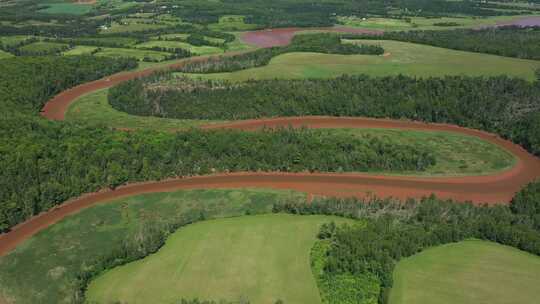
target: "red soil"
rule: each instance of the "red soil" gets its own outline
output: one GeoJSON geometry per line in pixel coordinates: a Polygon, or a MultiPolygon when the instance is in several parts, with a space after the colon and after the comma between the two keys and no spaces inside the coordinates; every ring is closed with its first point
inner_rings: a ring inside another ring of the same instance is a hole
{"type": "Polygon", "coordinates": [[[382,31],[345,27],[327,27],[325,28],[283,28],[246,32],[241,37],[242,41],[249,44],[262,48],[288,45],[295,34],[299,32],[314,31],[336,32],[360,34],[382,34],[382,31]]]}
{"type": "MultiPolygon", "coordinates": [[[[419,130],[435,130],[456,132],[478,137],[503,147],[515,155],[519,159],[513,168],[502,173],[483,176],[451,177],[435,177],[388,176],[352,173],[341,174],[329,173],[236,173],[174,179],[163,181],[127,185],[113,191],[109,190],[85,195],[57,207],[16,226],[8,233],[0,235],[0,256],[7,253],[39,231],[55,223],[65,217],[89,206],[122,197],[145,193],[171,191],[181,189],[212,188],[243,188],[254,187],[298,190],[312,195],[343,196],[355,196],[362,197],[368,194],[375,194],[382,197],[394,197],[403,199],[409,197],[419,197],[435,194],[442,198],[449,198],[461,201],[469,200],[478,203],[508,203],[517,191],[526,184],[540,176],[540,159],[533,156],[517,145],[485,132],[449,125],[378,119],[326,117],[292,117],[260,120],[250,120],[218,125],[209,125],[204,128],[231,128],[251,130],[263,127],[288,126],[306,126],[314,128],[388,128],[419,130]]],[[[87,83],[61,93],[47,103],[42,113],[45,118],[57,120],[64,120],[64,114],[70,103],[82,95],[100,89],[105,88],[126,80],[151,73],[153,69],[139,72],[130,72],[114,75],[108,78],[87,83]]]]}

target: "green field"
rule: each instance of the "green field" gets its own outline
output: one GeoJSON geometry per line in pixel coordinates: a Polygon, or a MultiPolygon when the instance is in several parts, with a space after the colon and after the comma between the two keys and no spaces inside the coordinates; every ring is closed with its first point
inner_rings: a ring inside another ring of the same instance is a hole
{"type": "Polygon", "coordinates": [[[139,261],[113,269],[91,283],[87,293],[87,299],[98,303],[125,302],[132,304],[141,303],[175,303],[181,297],[189,298],[220,299],[232,300],[247,299],[252,303],[275,303],[279,298],[286,303],[320,303],[319,293],[310,266],[310,250],[316,239],[318,228],[322,223],[344,219],[321,216],[299,216],[279,214],[251,216],[202,222],[183,228],[170,236],[165,246],[157,253],[139,261]]]}
{"type": "Polygon", "coordinates": [[[80,46],[75,46],[75,47],[69,50],[62,53],[64,55],[68,56],[83,55],[90,54],[99,48],[95,46],[90,46],[78,45],[80,46]]]}
{"type": "Polygon", "coordinates": [[[257,28],[257,25],[253,24],[249,24],[245,23],[245,17],[240,15],[227,15],[220,17],[218,23],[210,24],[209,27],[211,30],[218,31],[242,31],[251,30],[257,28]]]}
{"type": "Polygon", "coordinates": [[[164,24],[137,23],[135,22],[127,23],[123,23],[113,22],[110,28],[100,30],[100,34],[121,33],[125,33],[143,31],[160,29],[168,27],[168,25],[164,24]]]}
{"type": "Polygon", "coordinates": [[[398,142],[402,144],[413,144],[433,153],[436,159],[436,165],[428,168],[422,172],[390,172],[394,174],[437,176],[466,175],[480,175],[498,172],[508,169],[515,165],[516,159],[512,154],[493,144],[475,137],[450,132],[430,131],[397,130],[393,129],[331,129],[330,132],[339,133],[346,133],[352,136],[368,136],[386,138],[392,142],[398,142]]]}
{"type": "Polygon", "coordinates": [[[1,44],[5,46],[14,46],[24,42],[34,37],[35,36],[20,35],[16,35],[14,36],[1,36],[0,39],[0,44],[1,44]]]}
{"type": "Polygon", "coordinates": [[[6,256],[0,258],[0,298],[12,300],[18,304],[55,303],[73,303],[69,300],[75,288],[75,277],[80,270],[89,268],[97,258],[108,255],[120,248],[123,241],[134,237],[148,225],[154,226],[166,222],[175,222],[178,217],[199,218],[203,214],[207,219],[237,216],[247,214],[270,213],[274,203],[285,201],[305,201],[305,194],[295,192],[260,189],[255,190],[243,189],[241,190],[195,190],[148,194],[119,199],[105,204],[100,204],[68,217],[39,233],[21,245],[17,249],[6,256]]]}
{"type": "Polygon", "coordinates": [[[22,51],[29,54],[39,54],[48,53],[46,54],[59,52],[62,50],[69,47],[68,46],[67,44],[51,42],[42,41],[38,41],[38,42],[31,43],[23,46],[18,49],[22,51]]]}
{"type": "Polygon", "coordinates": [[[410,17],[410,22],[405,19],[372,17],[368,18],[364,18],[353,16],[338,16],[337,19],[340,25],[378,30],[391,31],[422,30],[439,30],[459,28],[475,28],[485,26],[491,26],[501,22],[507,22],[519,18],[523,18],[536,15],[524,15],[520,16],[505,16],[483,17],[466,17],[466,16],[430,18],[422,17],[410,17]],[[439,26],[433,25],[439,23],[446,23],[448,22],[455,23],[460,25],[450,27],[446,26],[439,26]]]}
{"type": "MultiPolygon", "coordinates": [[[[393,174],[422,175],[481,175],[505,170],[515,165],[515,158],[509,153],[495,145],[477,138],[460,134],[447,132],[433,132],[402,130],[374,129],[329,129],[328,132],[345,133],[355,136],[369,135],[375,137],[384,137],[394,142],[405,144],[415,143],[424,147],[426,151],[432,151],[436,158],[437,164],[423,172],[383,172],[393,174]]],[[[217,123],[217,121],[185,120],[169,119],[147,116],[135,116],[113,109],[107,101],[107,90],[103,90],[86,95],[79,99],[70,106],[66,114],[67,120],[107,126],[122,129],[136,129],[136,128],[168,131],[185,129],[211,123],[217,123]]]]}
{"type": "Polygon", "coordinates": [[[393,41],[381,41],[359,40],[350,43],[359,43],[381,45],[385,50],[386,54],[382,56],[366,55],[343,55],[312,53],[287,53],[273,58],[269,65],[230,73],[220,73],[203,75],[191,74],[195,77],[241,81],[252,79],[297,78],[320,78],[333,77],[345,74],[367,74],[372,76],[405,75],[423,77],[453,75],[487,76],[506,75],[513,77],[519,77],[531,80],[535,79],[534,73],[535,69],[540,67],[540,61],[528,60],[453,50],[417,44],[393,41]]]}
{"type": "Polygon", "coordinates": [[[92,5],[72,3],[47,3],[48,8],[42,9],[38,12],[52,14],[60,14],[79,15],[83,15],[89,12],[93,9],[92,5]]]}
{"type": "Polygon", "coordinates": [[[9,58],[15,56],[7,52],[0,50],[0,59],[9,58]]]}
{"type": "Polygon", "coordinates": [[[410,258],[404,259],[398,263],[394,273],[394,286],[391,291],[389,304],[508,304],[529,304],[538,302],[538,286],[540,286],[540,257],[535,256],[513,248],[483,241],[466,241],[460,243],[444,245],[426,250],[410,258]]]}
{"type": "Polygon", "coordinates": [[[209,46],[195,46],[188,43],[177,41],[165,41],[154,40],[135,45],[135,48],[150,48],[154,47],[171,48],[181,48],[189,51],[195,54],[200,55],[216,54],[223,53],[223,50],[217,47],[209,46]]]}
{"type": "Polygon", "coordinates": [[[91,93],[80,98],[69,106],[66,115],[66,120],[71,121],[83,122],[90,125],[95,124],[113,127],[123,129],[136,129],[136,128],[168,131],[191,128],[204,124],[211,123],[210,121],[196,120],[183,120],[138,116],[130,115],[124,112],[118,111],[112,108],[107,101],[107,90],[102,90],[97,92],[91,93]]]}
{"type": "Polygon", "coordinates": [[[75,44],[82,42],[86,44],[96,44],[96,42],[101,43],[112,43],[126,47],[132,46],[136,44],[138,40],[136,38],[126,37],[89,37],[87,38],[77,38],[73,40],[75,40],[75,44]]]}
{"type": "Polygon", "coordinates": [[[153,60],[161,61],[166,59],[170,54],[165,52],[158,51],[137,49],[119,48],[109,48],[105,47],[95,54],[96,56],[115,57],[131,57],[135,58],[139,60],[143,60],[145,58],[150,58],[153,60]]]}

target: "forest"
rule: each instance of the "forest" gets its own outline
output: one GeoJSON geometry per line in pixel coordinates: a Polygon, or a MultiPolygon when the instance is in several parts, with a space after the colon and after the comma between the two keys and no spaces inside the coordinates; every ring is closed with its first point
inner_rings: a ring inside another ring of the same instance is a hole
{"type": "Polygon", "coordinates": [[[405,119],[442,123],[449,123],[499,134],[521,145],[534,154],[540,155],[540,81],[533,83],[523,80],[504,76],[488,77],[449,76],[440,78],[414,78],[403,76],[394,76],[375,78],[363,75],[357,76],[343,76],[333,79],[286,80],[267,80],[236,83],[217,81],[200,81],[165,73],[124,83],[109,90],[109,102],[115,109],[136,115],[186,119],[231,120],[249,119],[265,117],[319,115],[405,119]]]}
{"type": "Polygon", "coordinates": [[[366,36],[348,35],[343,35],[343,37],[362,39],[367,38],[371,39],[392,40],[415,43],[425,44],[433,46],[459,50],[491,54],[526,59],[540,60],[540,27],[529,27],[505,26],[503,27],[476,29],[432,30],[408,31],[396,32],[388,31],[381,35],[370,35],[366,36]]]}
{"type": "Polygon", "coordinates": [[[0,180],[0,202],[0,231],[5,231],[16,224],[71,198],[106,187],[114,188],[127,182],[235,171],[285,171],[290,172],[313,171],[329,172],[360,171],[424,170],[435,163],[434,155],[418,147],[369,136],[357,137],[345,134],[337,136],[323,130],[293,129],[267,130],[260,132],[246,132],[229,130],[205,131],[196,129],[174,134],[170,133],[146,131],[134,132],[120,132],[106,128],[92,127],[72,123],[48,121],[37,116],[45,101],[61,90],[137,65],[133,60],[74,56],[70,57],[25,57],[0,60],[0,68],[5,72],[0,77],[0,105],[6,109],[0,119],[0,166],[3,170],[0,180]]]}
{"type": "Polygon", "coordinates": [[[177,69],[178,72],[193,73],[209,73],[230,72],[267,65],[273,57],[286,53],[293,52],[312,52],[332,54],[341,54],[345,55],[350,54],[382,55],[385,51],[382,47],[374,45],[366,45],[344,44],[338,35],[325,33],[315,34],[298,35],[294,36],[290,44],[286,46],[267,48],[262,48],[255,51],[231,56],[223,56],[211,57],[207,60],[201,61],[194,61],[188,62],[177,69]]]}
{"type": "Polygon", "coordinates": [[[322,226],[318,236],[326,246],[321,246],[324,252],[320,253],[318,262],[322,264],[322,273],[319,285],[323,298],[329,303],[358,303],[359,297],[363,297],[361,303],[370,303],[375,299],[382,304],[387,303],[392,281],[393,269],[400,259],[411,256],[429,247],[475,238],[491,241],[521,249],[540,256],[540,181],[528,185],[515,196],[510,205],[480,206],[465,203],[457,204],[452,201],[442,201],[432,196],[419,200],[410,199],[404,203],[390,200],[382,200],[374,197],[363,200],[353,199],[318,199],[310,203],[302,202],[298,203],[290,202],[274,205],[274,212],[284,212],[303,215],[315,214],[338,215],[362,220],[365,224],[338,226],[332,223],[322,226]],[[365,283],[351,287],[351,280],[365,283]]]}
{"type": "Polygon", "coordinates": [[[139,12],[160,14],[169,13],[187,22],[205,26],[218,23],[220,17],[230,15],[243,15],[247,23],[259,28],[330,26],[337,23],[336,16],[351,16],[366,17],[370,15],[399,18],[412,16],[435,17],[456,15],[477,16],[492,16],[530,13],[529,9],[515,7],[511,13],[507,12],[510,7],[492,2],[429,0],[389,0],[384,2],[373,0],[330,0],[323,1],[295,0],[278,0],[269,2],[264,0],[208,1],[193,0],[152,2],[148,1],[138,1],[134,6],[117,7],[104,4],[99,5],[85,15],[81,16],[58,14],[48,14],[41,11],[48,4],[38,0],[22,0],[3,6],[0,12],[0,20],[16,24],[0,24],[0,35],[39,35],[51,37],[76,37],[84,35],[95,35],[101,25],[109,24],[116,18],[139,12]],[[54,19],[56,24],[41,25],[21,24],[16,23],[32,20],[50,23],[54,19]],[[108,16],[102,19],[90,17],[108,16]]]}

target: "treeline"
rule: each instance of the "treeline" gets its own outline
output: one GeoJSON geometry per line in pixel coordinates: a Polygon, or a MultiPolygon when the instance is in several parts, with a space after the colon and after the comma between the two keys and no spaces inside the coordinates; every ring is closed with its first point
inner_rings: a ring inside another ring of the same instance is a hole
{"type": "Polygon", "coordinates": [[[352,35],[347,36],[351,38],[393,40],[424,44],[451,49],[491,54],[518,58],[540,60],[540,27],[528,27],[507,26],[503,27],[499,27],[479,29],[465,29],[443,30],[420,31],[386,32],[381,35],[358,36],[352,35]]]}
{"type": "Polygon", "coordinates": [[[0,103],[3,109],[4,117],[9,116],[13,113],[28,112],[38,112],[49,98],[67,88],[92,80],[98,79],[110,74],[137,67],[137,61],[130,59],[122,59],[100,58],[89,56],[67,56],[65,57],[18,57],[0,61],[0,103]]]}
{"type": "Polygon", "coordinates": [[[341,43],[341,39],[339,35],[325,33],[321,34],[296,35],[288,46],[267,48],[257,50],[252,52],[231,56],[224,56],[212,57],[203,61],[195,61],[189,62],[177,69],[177,71],[188,73],[207,73],[230,72],[267,65],[273,57],[286,53],[293,52],[314,52],[332,54],[359,54],[380,55],[384,53],[384,49],[381,46],[348,44],[341,43]]]}
{"type": "Polygon", "coordinates": [[[129,81],[109,90],[109,102],[115,109],[136,115],[154,116],[184,119],[233,120],[283,116],[326,115],[334,116],[369,117],[419,120],[427,122],[449,123],[499,134],[521,145],[531,152],[540,155],[540,81],[533,83],[518,78],[449,76],[441,78],[416,78],[397,76],[374,78],[367,76],[343,76],[333,79],[247,81],[241,84],[218,81],[199,81],[181,78],[171,82],[171,74],[157,74],[148,78],[129,81]],[[152,83],[161,83],[160,89],[152,89],[152,83]],[[164,89],[164,82],[174,83],[169,89],[164,89]]]}
{"type": "Polygon", "coordinates": [[[175,134],[151,132],[119,132],[112,130],[33,120],[3,119],[1,123],[0,165],[3,171],[0,177],[1,192],[0,231],[4,231],[16,224],[71,198],[106,187],[114,188],[127,182],[153,180],[159,180],[165,178],[238,171],[328,172],[361,171],[422,171],[436,163],[432,153],[412,145],[399,143],[383,138],[366,136],[336,135],[326,131],[294,129],[266,130],[259,132],[247,132],[230,130],[206,131],[196,129],[175,134]]]}
{"type": "Polygon", "coordinates": [[[245,22],[267,28],[286,27],[298,27],[331,26],[336,23],[336,16],[346,16],[353,15],[364,17],[375,15],[386,17],[405,16],[414,16],[433,17],[459,15],[491,16],[526,13],[526,9],[512,13],[499,10],[507,7],[474,1],[416,0],[406,0],[402,1],[392,0],[383,2],[374,0],[332,0],[326,1],[292,0],[277,0],[269,2],[262,0],[242,0],[226,2],[213,3],[191,0],[182,2],[182,7],[172,11],[173,14],[189,22],[204,24],[218,23],[219,17],[232,14],[246,16],[245,22]]]}
{"type": "Polygon", "coordinates": [[[274,205],[274,212],[285,212],[304,215],[309,214],[337,215],[363,220],[364,225],[322,225],[318,238],[330,241],[318,245],[315,262],[319,263],[320,273],[316,273],[322,295],[326,303],[373,303],[374,299],[381,303],[388,303],[388,295],[393,283],[392,277],[395,266],[400,259],[411,256],[429,247],[460,241],[473,238],[491,241],[511,246],[540,256],[540,181],[529,185],[516,195],[510,205],[478,206],[467,203],[462,204],[451,201],[442,201],[432,196],[421,200],[408,199],[405,203],[374,198],[364,200],[350,199],[319,199],[309,203],[288,203],[274,205]],[[342,282],[345,277],[365,284],[350,285],[351,280],[345,280],[343,287],[334,282],[342,282]]]}

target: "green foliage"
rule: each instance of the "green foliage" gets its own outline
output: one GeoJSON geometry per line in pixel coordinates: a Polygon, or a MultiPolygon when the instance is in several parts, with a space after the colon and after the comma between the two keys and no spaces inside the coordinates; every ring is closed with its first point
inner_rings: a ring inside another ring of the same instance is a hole
{"type": "Polygon", "coordinates": [[[220,81],[201,81],[182,79],[168,89],[164,85],[173,76],[160,74],[144,79],[130,81],[109,90],[109,102],[113,108],[130,114],[185,119],[232,120],[266,117],[316,115],[373,117],[399,119],[404,118],[428,122],[449,123],[471,128],[480,129],[499,134],[523,146],[532,153],[540,154],[540,87],[524,80],[505,77],[479,77],[449,76],[442,78],[414,78],[399,76],[372,78],[364,75],[356,76],[344,76],[333,79],[279,80],[248,81],[240,84],[220,81]]]}
{"type": "MultiPolygon", "coordinates": [[[[125,59],[96,58],[89,56],[71,56],[69,57],[20,57],[0,61],[0,102],[5,113],[37,113],[48,99],[63,90],[84,82],[97,79],[122,70],[136,67],[137,63],[133,60],[125,59]]],[[[7,132],[10,128],[2,130],[7,132]]]]}
{"type": "MultiPolygon", "coordinates": [[[[537,225],[540,212],[538,201],[540,193],[540,181],[528,186],[518,194],[510,206],[475,206],[467,203],[457,204],[452,201],[442,201],[432,197],[416,200],[409,200],[405,203],[396,202],[374,198],[366,200],[346,199],[323,199],[309,203],[277,205],[273,207],[274,212],[287,212],[295,214],[327,214],[366,219],[366,226],[354,226],[346,225],[338,226],[330,240],[331,244],[328,249],[322,276],[318,270],[320,276],[338,277],[351,275],[364,279],[374,278],[380,283],[381,289],[378,298],[379,303],[384,303],[393,282],[392,274],[396,263],[402,258],[411,256],[429,247],[474,238],[492,241],[517,248],[540,256],[540,230],[537,225]]],[[[320,270],[320,253],[315,263],[320,270]]]]}
{"type": "Polygon", "coordinates": [[[248,299],[253,303],[273,303],[280,298],[287,303],[301,303],[320,304],[320,296],[309,263],[310,249],[316,241],[315,236],[320,225],[331,220],[342,222],[348,221],[341,218],[321,216],[294,216],[283,214],[266,214],[200,222],[180,229],[169,236],[166,243],[158,252],[143,259],[108,271],[91,282],[86,295],[88,302],[106,303],[116,301],[132,303],[166,302],[177,297],[237,300],[248,299]],[[137,290],[141,284],[145,284],[144,290],[137,290]],[[145,278],[155,278],[149,283],[145,278]]]}
{"type": "MultiPolygon", "coordinates": [[[[518,58],[540,60],[540,27],[529,27],[525,28],[521,27],[508,26],[502,27],[478,29],[465,29],[443,30],[421,31],[386,32],[382,35],[370,36],[356,36],[356,38],[362,38],[392,40],[425,44],[440,47],[458,50],[477,52],[518,58]]],[[[354,34],[348,37],[355,38],[354,34]]]]}
{"type": "Polygon", "coordinates": [[[540,231],[540,182],[536,182],[528,185],[514,196],[512,200],[510,205],[510,209],[516,214],[521,216],[521,220],[523,221],[528,225],[532,225],[536,230],[540,231]]]}
{"type": "MultiPolygon", "coordinates": [[[[154,251],[168,233],[183,223],[205,219],[241,216],[247,213],[253,214],[270,213],[272,204],[282,201],[306,199],[304,194],[292,192],[260,189],[256,190],[243,189],[236,190],[212,189],[210,190],[194,190],[146,194],[119,199],[92,207],[64,219],[41,232],[9,254],[0,258],[0,295],[8,296],[19,304],[50,303],[71,303],[84,300],[83,292],[86,287],[85,283],[106,267],[122,264],[154,251]]],[[[318,227],[313,227],[314,235],[318,227]]]]}
{"type": "MultiPolygon", "coordinates": [[[[310,260],[313,274],[317,280],[317,284],[319,288],[323,304],[337,304],[346,303],[355,304],[359,303],[372,304],[376,304],[379,292],[379,284],[377,280],[368,276],[355,276],[350,274],[330,275],[324,272],[324,268],[327,262],[327,257],[328,251],[332,245],[329,240],[325,241],[319,241],[312,247],[310,260]]],[[[325,228],[321,227],[321,231],[325,228]]]]}
{"type": "Polygon", "coordinates": [[[1,121],[4,132],[0,133],[5,145],[0,145],[1,156],[0,161],[3,173],[0,177],[0,184],[3,190],[0,194],[0,201],[5,202],[2,209],[3,216],[2,227],[11,226],[72,197],[107,186],[114,188],[128,181],[154,180],[169,177],[211,174],[217,172],[242,171],[278,171],[299,172],[307,170],[327,172],[389,170],[424,170],[435,163],[433,155],[408,144],[400,144],[380,138],[366,136],[360,137],[330,134],[322,131],[286,129],[257,132],[246,132],[229,130],[213,131],[193,130],[175,134],[152,132],[117,132],[107,129],[31,120],[23,122],[5,119],[1,121]]]}
{"type": "Polygon", "coordinates": [[[181,66],[177,71],[189,73],[207,73],[230,72],[267,65],[273,57],[286,53],[293,52],[314,52],[332,54],[361,54],[380,55],[384,53],[384,49],[380,46],[347,44],[341,43],[340,35],[320,33],[322,34],[296,35],[288,46],[280,47],[266,48],[238,55],[213,57],[203,61],[197,61],[189,62],[181,66]]]}

